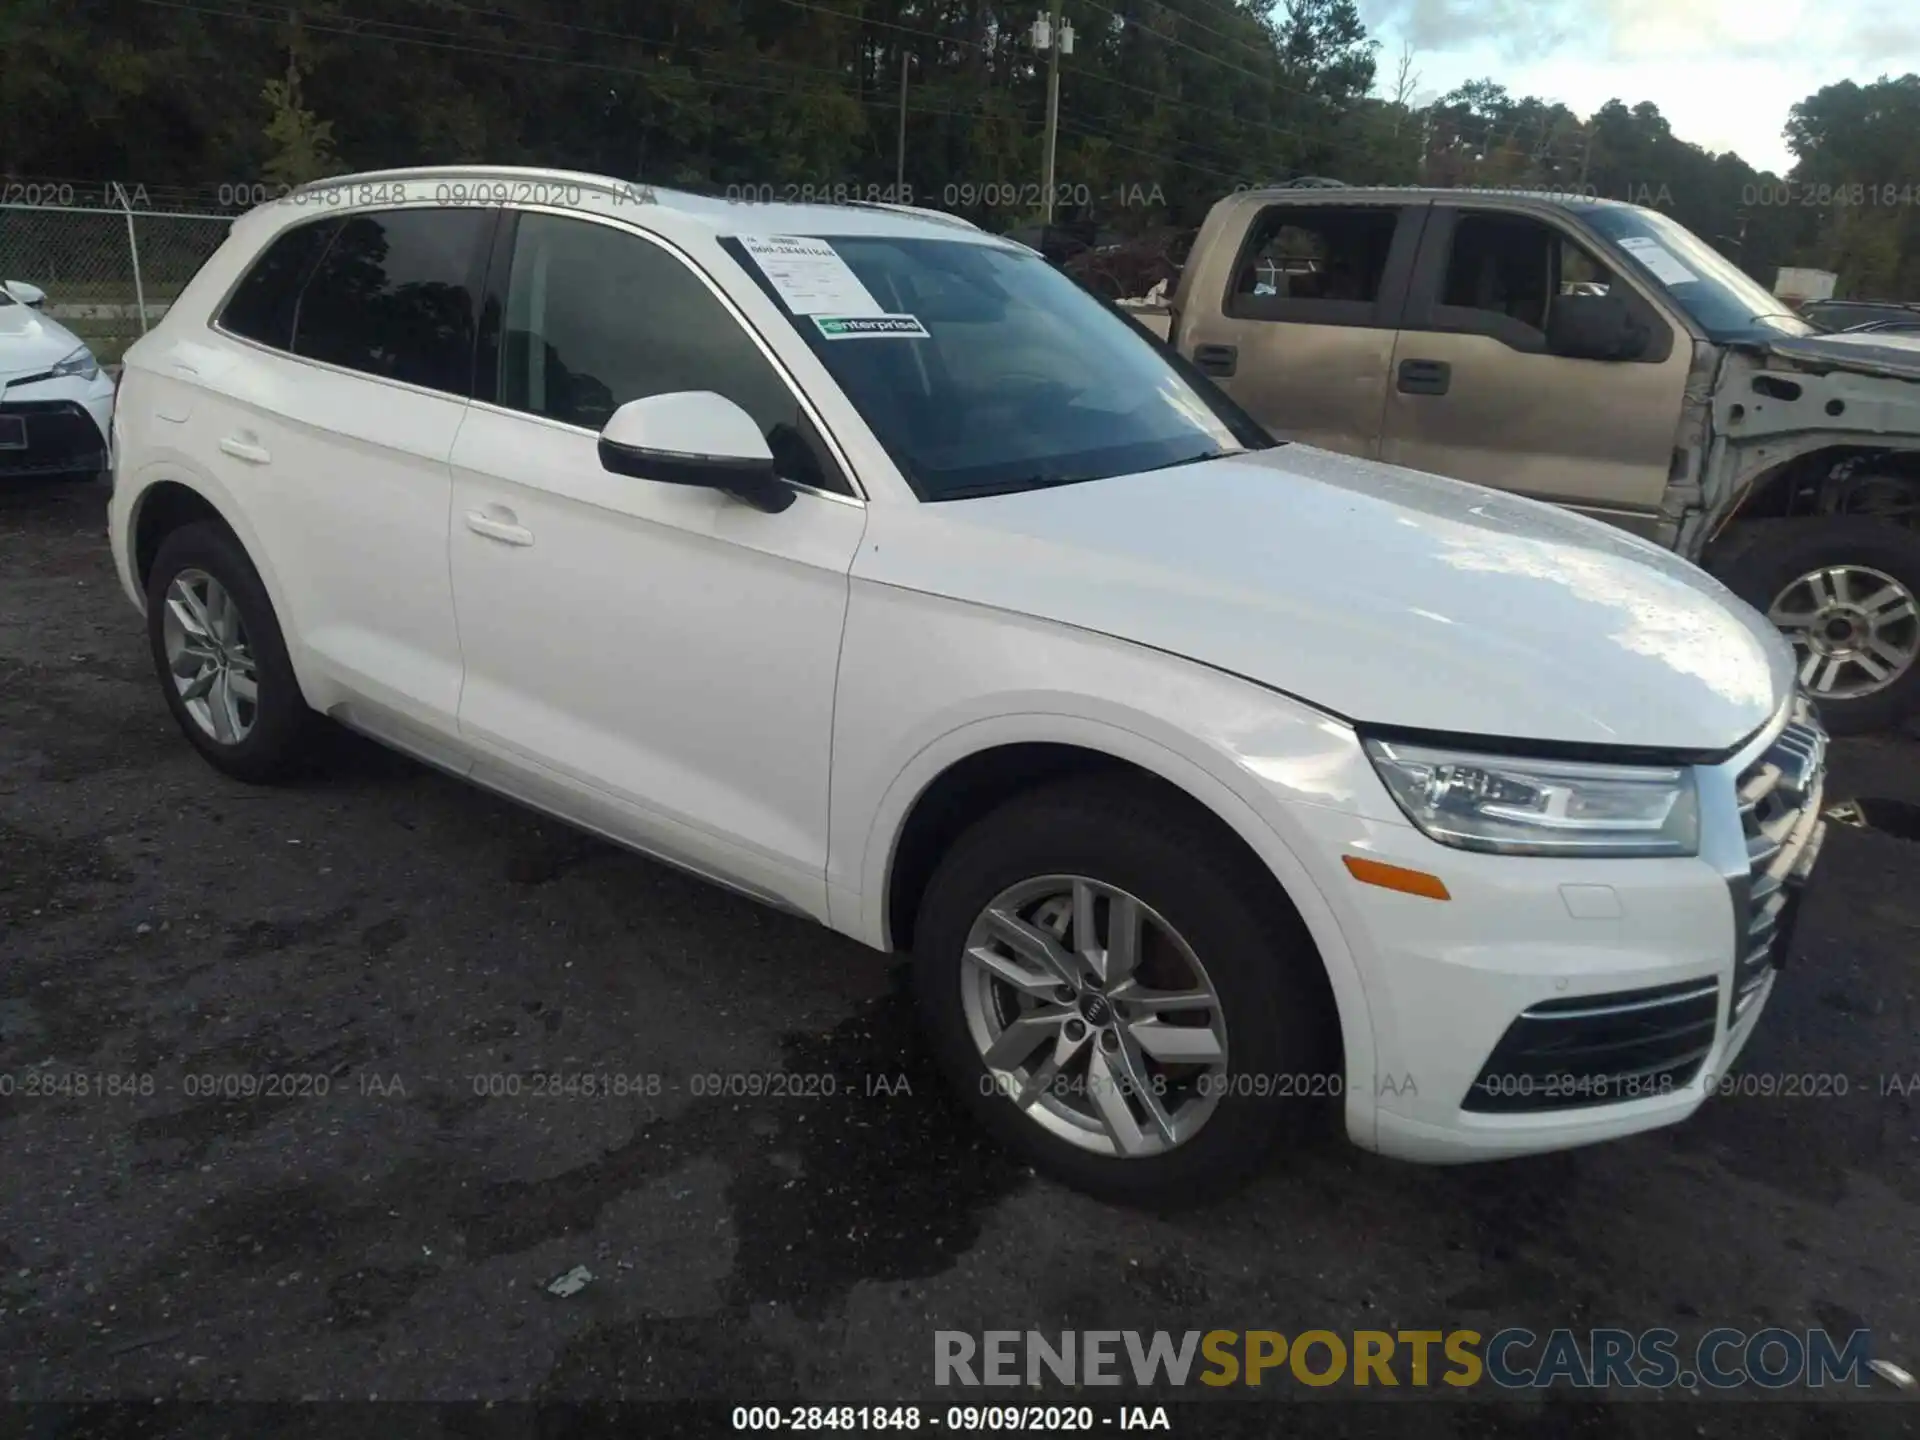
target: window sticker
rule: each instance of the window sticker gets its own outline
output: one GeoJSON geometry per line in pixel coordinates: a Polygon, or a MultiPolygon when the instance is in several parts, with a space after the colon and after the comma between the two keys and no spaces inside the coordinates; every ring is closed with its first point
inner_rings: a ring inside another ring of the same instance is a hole
{"type": "Polygon", "coordinates": [[[815,315],[811,317],[821,336],[829,340],[857,338],[930,338],[927,331],[916,316],[909,314],[879,314],[875,315],[815,315]]]}
{"type": "Polygon", "coordinates": [[[1654,239],[1643,237],[1628,237],[1619,239],[1618,244],[1664,284],[1683,284],[1697,281],[1698,277],[1654,239]]]}
{"type": "Polygon", "coordinates": [[[885,312],[829,242],[813,237],[789,236],[740,236],[740,243],[771,283],[780,298],[794,315],[878,316],[885,312]]]}

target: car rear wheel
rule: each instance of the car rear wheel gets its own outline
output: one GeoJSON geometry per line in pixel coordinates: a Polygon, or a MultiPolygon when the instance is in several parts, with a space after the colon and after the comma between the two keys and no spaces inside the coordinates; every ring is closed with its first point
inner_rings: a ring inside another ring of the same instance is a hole
{"type": "Polygon", "coordinates": [[[147,581],[147,613],[151,653],[169,707],[185,735],[211,764],[234,777],[258,784],[287,776],[307,762],[316,715],[305,705],[266,591],[240,544],[222,527],[201,521],[175,530],[162,542],[147,581]]]}
{"type": "Polygon", "coordinates": [[[1799,679],[1814,699],[1829,730],[1842,734],[1863,733],[1891,726],[1920,708],[1920,533],[1892,523],[1859,516],[1836,516],[1823,519],[1754,521],[1738,528],[1729,539],[1715,568],[1729,587],[1769,617],[1794,645],[1799,679]]]}
{"type": "Polygon", "coordinates": [[[1068,1183],[1108,1197],[1163,1204],[1210,1199],[1246,1176],[1284,1135],[1303,1136],[1311,1114],[1339,1096],[1336,1031],[1324,973],[1304,928],[1255,862],[1177,800],[1140,785],[1106,778],[1068,782],[1017,798],[973,826],[943,859],[924,896],[914,936],[919,1004],[943,1068],[968,1107],[1000,1140],[1068,1183]]]}

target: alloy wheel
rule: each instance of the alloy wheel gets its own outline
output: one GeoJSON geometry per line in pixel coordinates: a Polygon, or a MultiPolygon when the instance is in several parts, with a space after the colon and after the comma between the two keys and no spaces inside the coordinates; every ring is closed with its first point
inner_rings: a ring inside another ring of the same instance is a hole
{"type": "Polygon", "coordinates": [[[998,894],[977,916],[966,941],[962,999],[968,1029],[989,1074],[983,1081],[1054,1136],[1095,1153],[1137,1158],[1164,1153],[1192,1139],[1212,1116],[1227,1082],[1227,1030],[1221,997],[1190,945],[1160,914],[1126,890],[1082,876],[1048,875],[1023,881],[998,894]]]}
{"type": "Polygon", "coordinates": [[[168,587],[162,619],[164,648],[171,677],[187,713],[204,733],[222,745],[237,745],[246,739],[258,716],[258,669],[239,607],[229,591],[204,570],[186,569],[178,573],[168,587]]]}
{"type": "Polygon", "coordinates": [[[1882,571],[1862,566],[1831,566],[1801,576],[1782,589],[1768,610],[1769,619],[1788,636],[1796,649],[1800,680],[1817,699],[1857,700],[1885,689],[1909,670],[1920,655],[1920,604],[1904,584],[1882,571]]]}

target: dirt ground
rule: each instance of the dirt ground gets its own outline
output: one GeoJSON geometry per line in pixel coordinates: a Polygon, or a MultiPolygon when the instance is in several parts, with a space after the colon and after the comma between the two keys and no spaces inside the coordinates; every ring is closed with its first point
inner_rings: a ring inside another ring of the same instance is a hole
{"type": "MultiPolygon", "coordinates": [[[[1477,1328],[1868,1328],[1877,1354],[1920,1371],[1920,1051],[1920,844],[1877,830],[1834,827],[1791,961],[1743,1067],[1752,1076],[1836,1076],[1812,1096],[1726,1096],[1678,1129],[1582,1152],[1490,1166],[1428,1171],[1376,1159],[1336,1141],[1284,1158],[1231,1200],[1170,1218],[1111,1208],[1032,1177],[978,1140],[924,1066],[888,959],[577,834],[344,736],[317,777],[289,789],[252,790],[212,773],[175,732],[103,541],[104,486],[43,486],[0,493],[0,1072],[15,1081],[0,1098],[0,1396],[16,1401],[149,1397],[197,1399],[951,1400],[930,1387],[935,1329],[1477,1328]],[[834,1077],[801,1096],[705,1095],[699,1076],[776,1071],[834,1077]],[[619,1094],[533,1093],[535,1075],[635,1076],[619,1094]],[[197,1076],[282,1075],[275,1094],[200,1095],[197,1076]],[[29,1076],[94,1076],[94,1093],[29,1094],[29,1076]],[[593,1279],[565,1299],[546,1286],[577,1265],[593,1279]]],[[[1897,1402],[1742,1403],[1679,1396],[1603,1409],[1558,1399],[1501,1417],[1470,1401],[1434,1415],[1432,1434],[1650,1433],[1651,1414],[1684,1409],[1688,1433],[1855,1435],[1920,1412],[1897,1402]]],[[[1837,745],[1830,794],[1920,802],[1920,743],[1893,737],[1837,745]]],[[[1259,1433],[1298,1433],[1299,1405],[1259,1433]]]]}

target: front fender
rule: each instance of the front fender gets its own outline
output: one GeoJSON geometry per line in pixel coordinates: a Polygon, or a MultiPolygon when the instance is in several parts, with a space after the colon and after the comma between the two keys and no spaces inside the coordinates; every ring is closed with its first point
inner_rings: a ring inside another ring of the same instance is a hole
{"type": "Polygon", "coordinates": [[[916,802],[942,773],[965,759],[1001,746],[1042,742],[1070,746],[1128,762],[1179,788],[1230,827],[1279,880],[1302,917],[1322,959],[1336,1005],[1345,1059],[1346,1118],[1350,1134],[1365,1145],[1374,1132],[1376,1053],[1371,1015],[1361,974],[1333,908],[1296,848],[1305,836],[1289,836],[1285,808],[1268,799],[1257,805],[1243,792],[1246,776],[1234,781],[1223,774],[1229,764],[1196,757],[1188,744],[1146,732],[1165,729],[1164,724],[1138,715],[1127,724],[1060,709],[1025,708],[959,723],[923,744],[897,772],[874,810],[861,856],[858,894],[832,896],[836,926],[879,948],[891,949],[886,900],[899,840],[916,802]]]}

